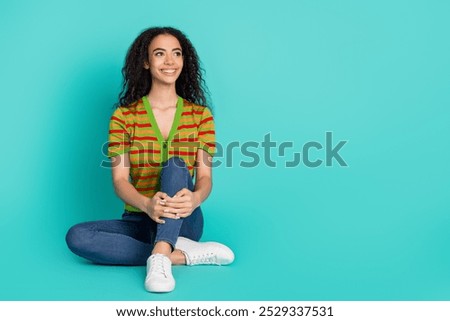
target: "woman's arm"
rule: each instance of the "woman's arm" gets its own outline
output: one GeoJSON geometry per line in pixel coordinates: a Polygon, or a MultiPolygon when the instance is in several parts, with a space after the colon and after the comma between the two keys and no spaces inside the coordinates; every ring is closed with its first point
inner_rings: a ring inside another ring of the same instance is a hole
{"type": "Polygon", "coordinates": [[[198,149],[197,153],[196,176],[196,181],[193,194],[194,204],[194,209],[199,206],[206,200],[210,193],[212,189],[212,158],[207,152],[202,149],[198,149]]]}
{"type": "Polygon", "coordinates": [[[147,210],[149,198],[139,193],[129,181],[130,166],[129,153],[125,153],[117,156],[112,157],[112,176],[114,188],[116,193],[124,202],[133,206],[140,209],[141,211],[146,212],[147,210]]]}
{"type": "Polygon", "coordinates": [[[130,162],[128,152],[117,156],[112,157],[112,175],[114,188],[117,195],[125,202],[137,208],[146,213],[157,223],[163,223],[165,222],[159,218],[161,217],[178,218],[173,214],[163,212],[163,208],[160,204],[160,201],[168,197],[168,195],[161,192],[157,192],[152,199],[139,193],[133,185],[128,181],[129,174],[130,162]]]}

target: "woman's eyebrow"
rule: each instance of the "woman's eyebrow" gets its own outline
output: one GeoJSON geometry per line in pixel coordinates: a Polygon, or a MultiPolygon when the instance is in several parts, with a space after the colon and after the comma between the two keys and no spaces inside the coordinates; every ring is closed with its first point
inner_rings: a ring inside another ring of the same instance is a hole
{"type": "MultiPolygon", "coordinates": [[[[160,48],[155,48],[153,51],[153,52],[158,51],[166,51],[166,49],[160,48]]],[[[171,50],[174,51],[178,51],[176,50],[182,51],[181,48],[175,48],[171,50]]]]}

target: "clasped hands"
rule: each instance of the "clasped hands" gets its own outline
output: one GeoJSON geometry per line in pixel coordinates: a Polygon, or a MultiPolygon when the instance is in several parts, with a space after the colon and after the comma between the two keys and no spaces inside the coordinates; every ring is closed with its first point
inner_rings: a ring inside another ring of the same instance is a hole
{"type": "Polygon", "coordinates": [[[150,217],[153,220],[157,223],[164,224],[165,222],[162,218],[167,218],[178,219],[187,217],[201,204],[197,196],[198,195],[186,188],[183,188],[172,197],[163,192],[157,192],[149,201],[147,207],[147,213],[150,217]]]}

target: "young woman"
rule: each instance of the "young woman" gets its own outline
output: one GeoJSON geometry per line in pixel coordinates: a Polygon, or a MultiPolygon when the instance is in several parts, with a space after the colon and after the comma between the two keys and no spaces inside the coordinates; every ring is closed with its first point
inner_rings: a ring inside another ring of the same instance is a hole
{"type": "Polygon", "coordinates": [[[170,269],[173,264],[195,265],[200,264],[229,265],[234,259],[234,253],[226,246],[215,242],[199,242],[203,229],[203,217],[200,206],[210,193],[212,185],[212,159],[215,149],[215,133],[213,116],[207,107],[198,56],[192,44],[183,33],[173,27],[147,29],[139,35],[129,49],[123,71],[124,81],[123,90],[119,97],[119,104],[110,121],[108,156],[111,157],[113,182],[116,193],[125,203],[125,210],[120,220],[112,220],[88,222],[75,225],[68,232],[66,239],[69,248],[76,254],[99,264],[136,265],[147,265],[146,290],[153,292],[168,292],[174,290],[175,282],[170,269]],[[195,173],[195,185],[192,181],[195,173]]]}

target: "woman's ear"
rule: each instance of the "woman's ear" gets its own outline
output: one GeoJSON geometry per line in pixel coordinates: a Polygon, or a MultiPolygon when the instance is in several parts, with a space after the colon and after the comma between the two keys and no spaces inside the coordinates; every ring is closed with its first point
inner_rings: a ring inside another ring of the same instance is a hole
{"type": "Polygon", "coordinates": [[[146,61],[144,61],[144,69],[149,69],[150,67],[148,62],[146,61]]]}

